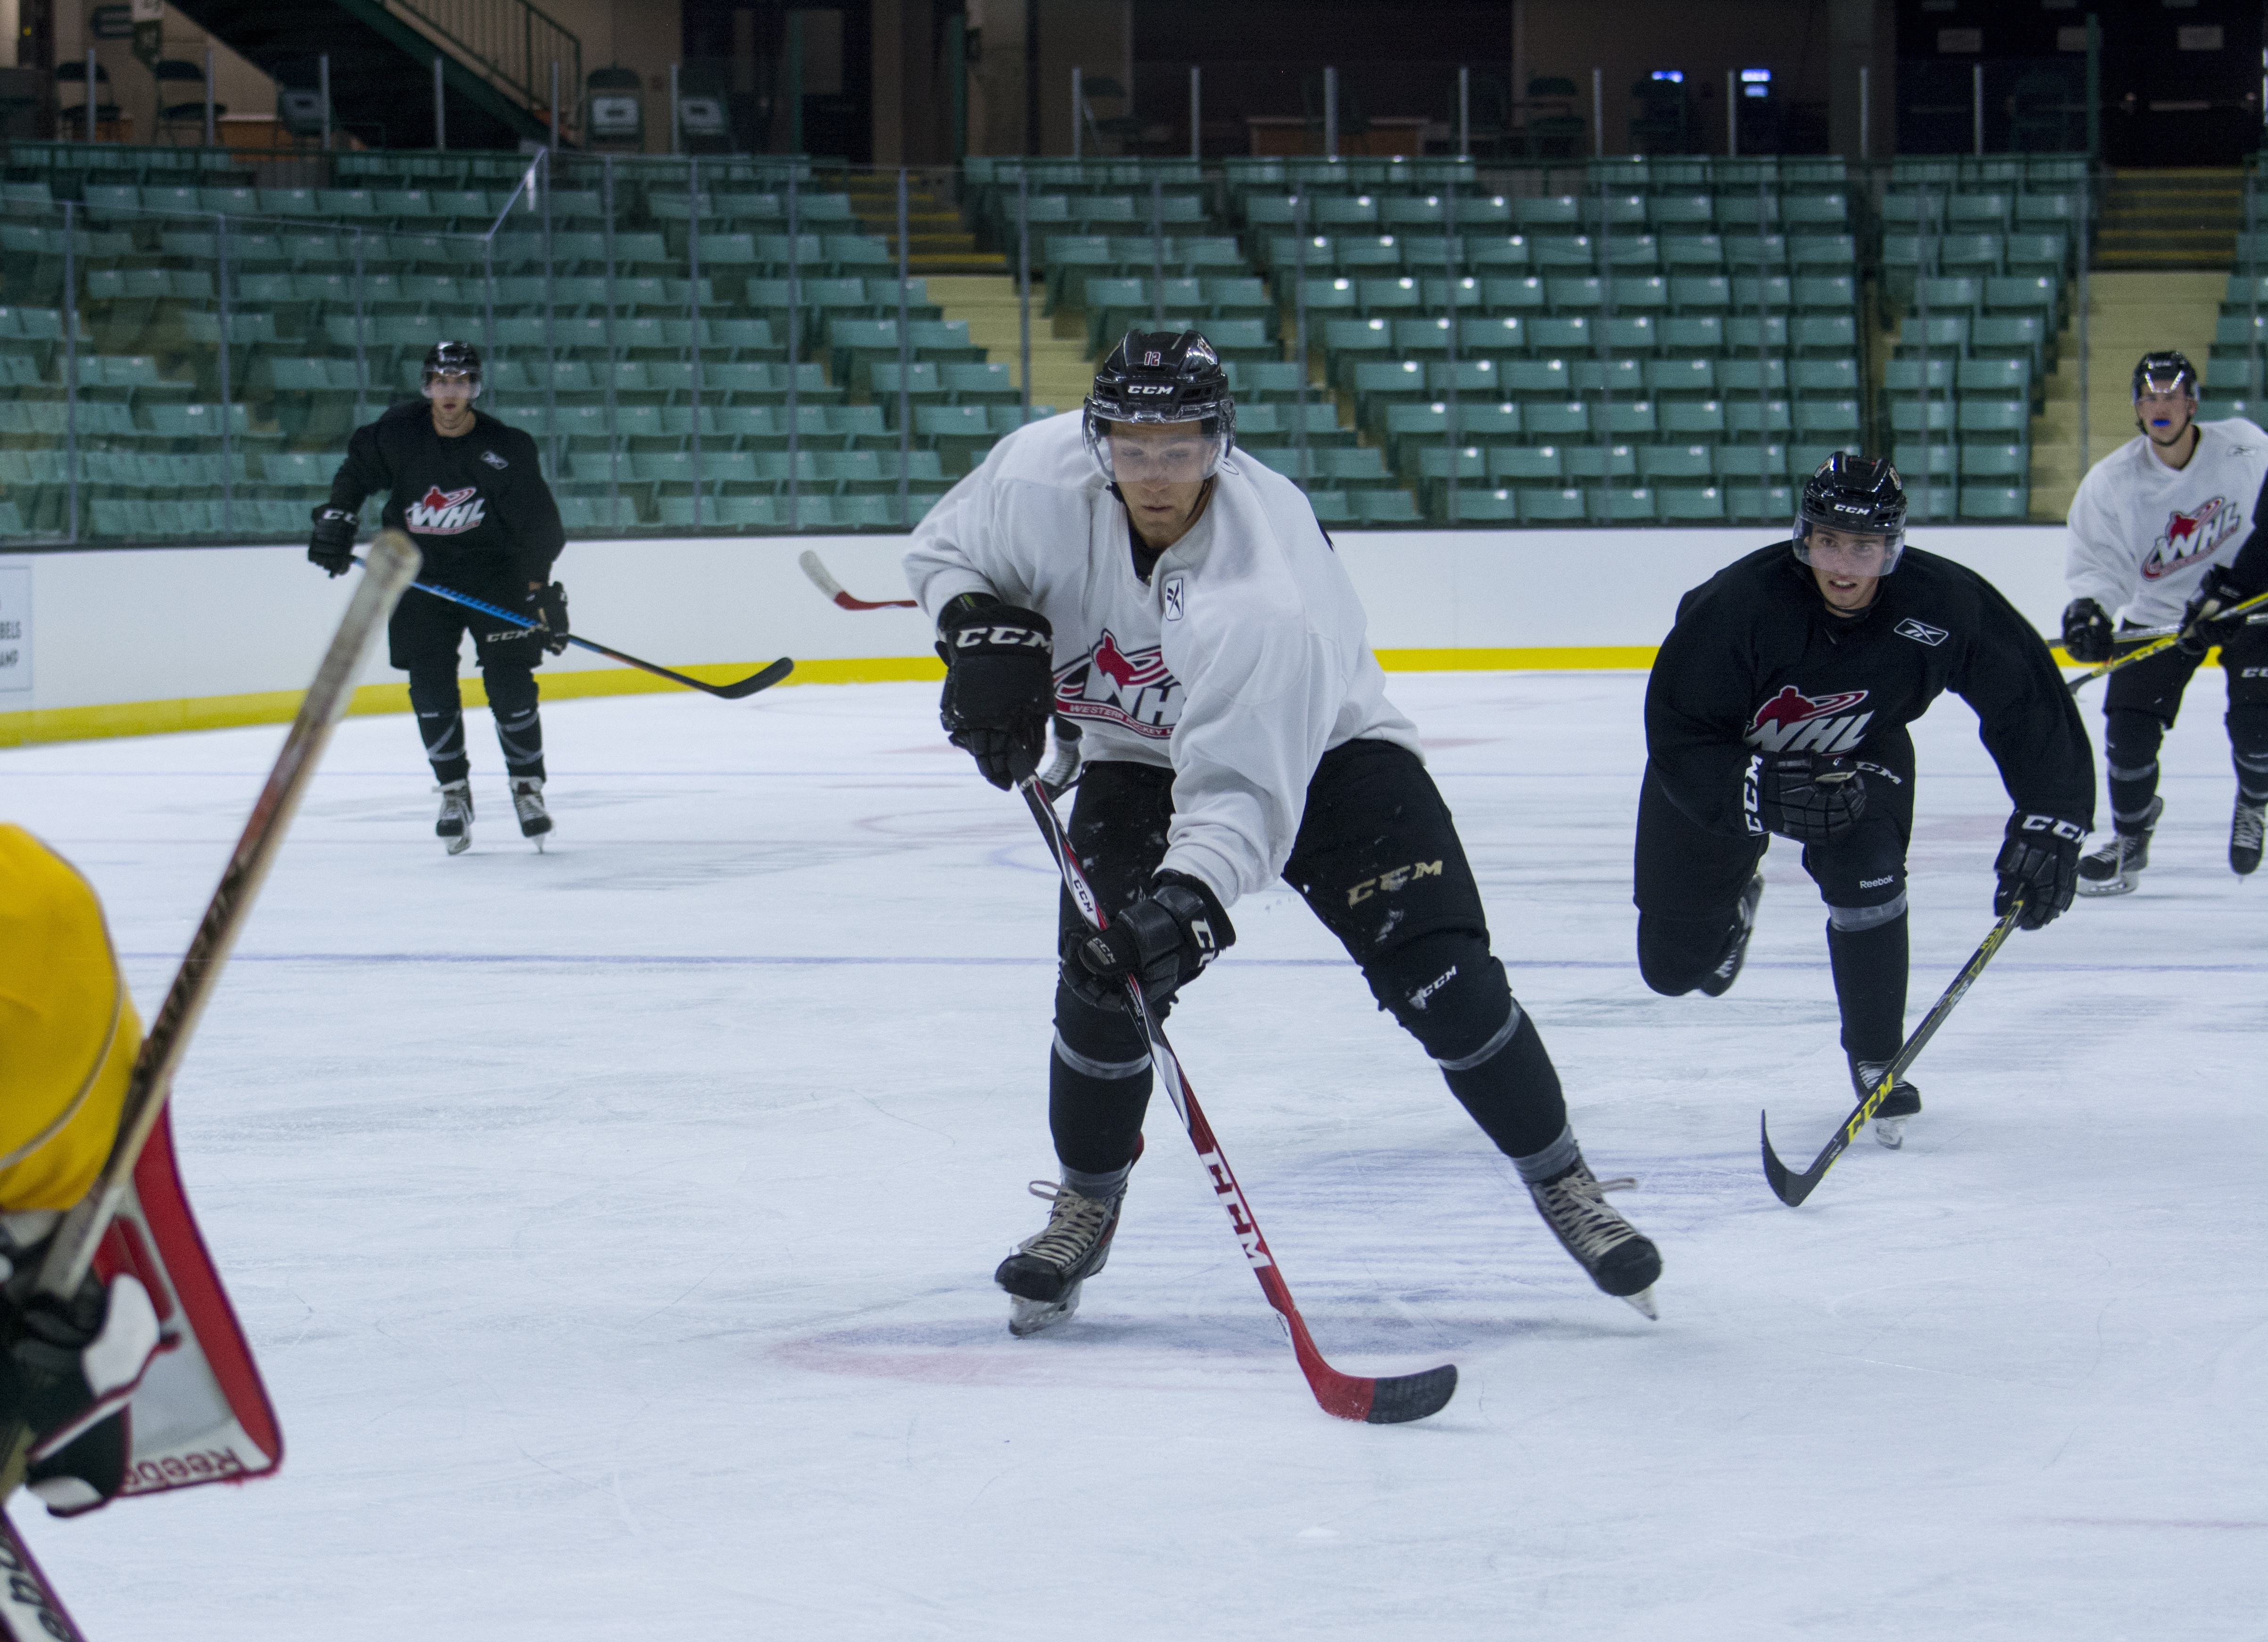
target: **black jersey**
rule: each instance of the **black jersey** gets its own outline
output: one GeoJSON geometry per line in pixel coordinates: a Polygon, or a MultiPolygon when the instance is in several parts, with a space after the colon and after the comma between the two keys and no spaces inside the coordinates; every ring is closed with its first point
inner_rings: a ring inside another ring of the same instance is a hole
{"type": "Polygon", "coordinates": [[[1747,833],[1742,779],[1754,753],[1804,751],[1864,757],[1870,742],[1904,745],[1904,729],[1948,688],[1966,700],[1981,719],[1981,736],[2016,807],[2091,826],[2094,803],[2093,757],[2078,710],[2042,638],[1982,576],[1948,559],[1908,547],[1867,611],[1846,618],[1832,612],[1788,541],[1746,555],[1684,596],[1651,674],[1645,708],[1650,766],[1677,809],[1712,833],[1747,833]]]}
{"type": "Polygon", "coordinates": [[[394,406],[351,435],[348,454],[333,482],[330,506],[356,513],[370,495],[389,492],[383,524],[405,530],[425,554],[428,573],[442,573],[464,556],[507,559],[528,583],[544,583],[565,543],[559,511],[540,470],[537,449],[529,435],[475,410],[472,428],[460,437],[445,438],[433,428],[429,404],[422,399],[394,406]]]}

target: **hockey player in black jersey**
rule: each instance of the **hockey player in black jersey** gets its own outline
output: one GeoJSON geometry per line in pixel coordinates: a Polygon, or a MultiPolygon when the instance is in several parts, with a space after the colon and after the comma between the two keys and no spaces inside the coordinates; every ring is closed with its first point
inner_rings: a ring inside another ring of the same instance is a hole
{"type": "Polygon", "coordinates": [[[528,435],[472,408],[482,385],[481,359],[469,343],[437,343],[423,360],[423,399],[397,405],[354,433],[327,505],[316,511],[308,558],[335,577],[350,567],[357,512],[369,495],[389,492],[382,523],[410,533],[424,555],[423,579],[507,608],[525,608],[533,631],[524,631],[434,595],[413,592],[398,604],[389,627],[390,663],[409,672],[409,693],[442,800],[436,831],[453,855],[468,848],[474,810],[458,675],[461,640],[468,626],[473,635],[520,827],[540,847],[553,825],[543,800],[545,772],[534,669],[546,652],[563,653],[568,625],[565,592],[549,573],[565,542],[558,508],[541,473],[536,446],[528,435]]]}
{"type": "MultiPolygon", "coordinates": [[[[1903,1043],[1908,959],[1906,869],[1916,779],[1907,725],[1948,688],[1970,703],[2015,807],[1996,862],[1995,913],[2024,897],[2021,928],[2040,928],[2071,904],[2081,839],[2093,822],[2092,754],[2076,708],[2043,640],[1981,576],[1945,558],[1904,546],[1905,496],[1889,463],[1837,453],[1805,484],[1793,536],[1743,557],[1684,596],[1651,674],[1645,708],[1649,757],[1639,801],[1635,865],[1640,971],[1657,993],[1723,995],[1740,973],[1763,890],[1759,862],[1774,833],[1803,845],[1802,862],[1829,908],[1828,943],[1845,1050],[1860,1094],[1872,1087],[1903,1043]]],[[[1896,1147],[1920,1097],[1903,1080],[1878,1110],[1877,1139],[1896,1147]]]]}

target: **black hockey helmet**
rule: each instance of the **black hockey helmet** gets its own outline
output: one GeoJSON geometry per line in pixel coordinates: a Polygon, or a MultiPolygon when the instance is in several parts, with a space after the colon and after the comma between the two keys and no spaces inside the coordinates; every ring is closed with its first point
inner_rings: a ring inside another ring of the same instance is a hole
{"type": "Polygon", "coordinates": [[[483,381],[482,365],[478,350],[468,342],[445,339],[438,342],[429,350],[423,360],[421,384],[427,391],[437,376],[445,374],[468,376],[473,383],[473,396],[477,397],[483,381]]]}
{"type": "Polygon", "coordinates": [[[2185,390],[2187,396],[2194,401],[2199,395],[2199,378],[2192,363],[2177,350],[2154,350],[2145,354],[2134,367],[2132,381],[2132,397],[2139,399],[2146,391],[2158,393],[2185,390]]]}
{"type": "Polygon", "coordinates": [[[2138,430],[2152,440],[2171,446],[2179,444],[2189,432],[2195,418],[2195,410],[2199,393],[2199,380],[2193,364],[2176,350],[2154,350],[2145,354],[2134,368],[2132,381],[2132,396],[2137,403],[2145,393],[2183,392],[2191,408],[2179,428],[2161,440],[2145,421],[2138,408],[2134,422],[2138,430]]]}
{"type": "Polygon", "coordinates": [[[1117,481],[1108,425],[1193,425],[1190,431],[1206,441],[1198,477],[1210,478],[1233,443],[1233,404],[1227,377],[1213,348],[1198,331],[1173,333],[1130,330],[1098,369],[1084,406],[1084,434],[1089,451],[1107,477],[1117,481]]]}
{"type": "Polygon", "coordinates": [[[1893,572],[1903,551],[1907,505],[1901,478],[1889,461],[1837,451],[1820,466],[1803,486],[1793,530],[1794,552],[1798,559],[1808,566],[1813,563],[1807,541],[1813,529],[1822,528],[1854,535],[1880,536],[1884,542],[1884,557],[1877,574],[1893,572]]]}

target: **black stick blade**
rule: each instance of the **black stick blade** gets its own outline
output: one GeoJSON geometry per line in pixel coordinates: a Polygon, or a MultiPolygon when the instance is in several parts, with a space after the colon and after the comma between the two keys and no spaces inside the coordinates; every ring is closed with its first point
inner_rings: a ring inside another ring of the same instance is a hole
{"type": "Polygon", "coordinates": [[[794,665],[791,659],[783,657],[747,678],[728,685],[710,687],[716,695],[726,699],[740,699],[777,684],[790,676],[794,665]]]}
{"type": "Polygon", "coordinates": [[[1809,1169],[1799,1174],[1790,1171],[1777,1154],[1770,1139],[1767,1115],[1760,1113],[1760,1128],[1764,1172],[1773,1193],[1786,1205],[1794,1207],[1803,1202],[1823,1178],[1842,1149],[1845,1137],[1840,1131],[1809,1169]]]}
{"type": "Polygon", "coordinates": [[[1439,1411],[1451,1400],[1458,1381],[1457,1369],[1451,1364],[1406,1376],[1380,1378],[1373,1381],[1371,1405],[1364,1418],[1366,1423],[1381,1424],[1407,1423],[1423,1419],[1439,1411]]]}

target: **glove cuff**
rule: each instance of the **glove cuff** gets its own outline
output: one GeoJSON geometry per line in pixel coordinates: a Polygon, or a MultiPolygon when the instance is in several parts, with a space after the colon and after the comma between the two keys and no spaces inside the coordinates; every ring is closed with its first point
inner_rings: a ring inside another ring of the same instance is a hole
{"type": "Polygon", "coordinates": [[[1216,950],[1225,950],[1234,943],[1236,936],[1232,921],[1215,891],[1201,878],[1176,869],[1163,869],[1152,876],[1152,894],[1168,888],[1182,889],[1192,892],[1201,903],[1202,916],[1207,921],[1216,950]]]}

